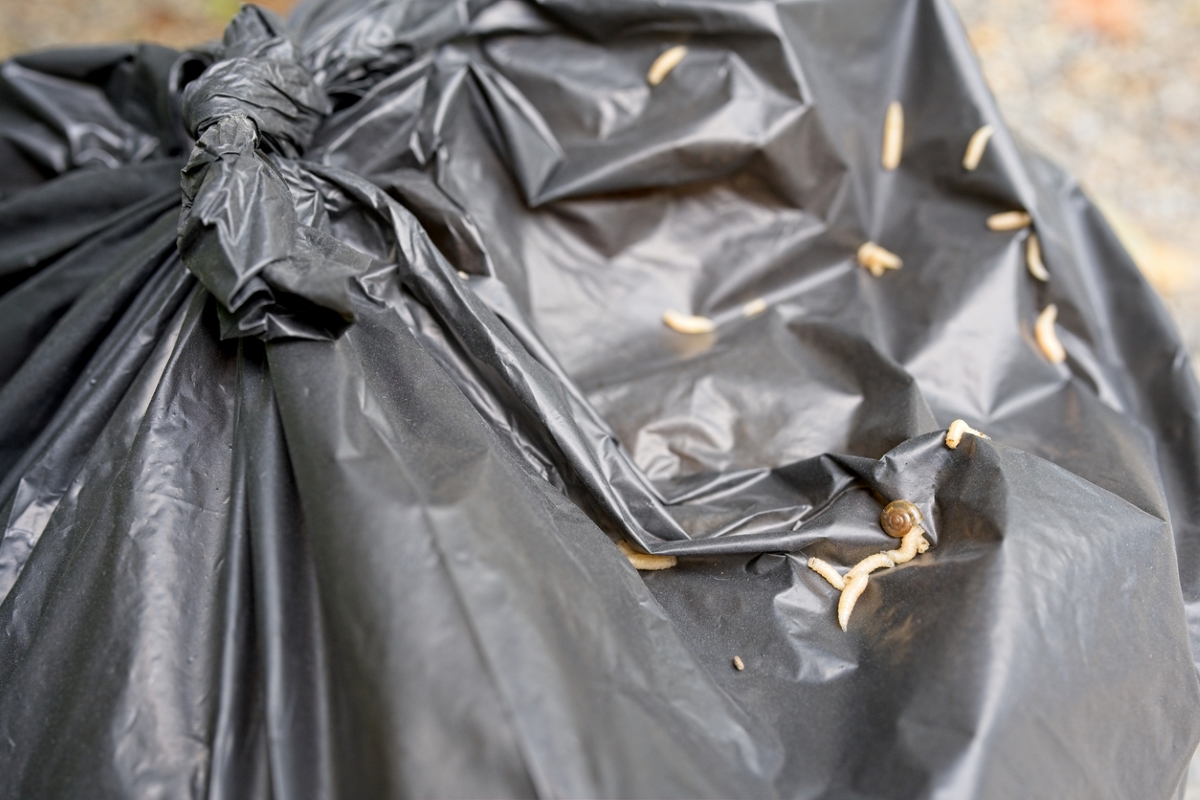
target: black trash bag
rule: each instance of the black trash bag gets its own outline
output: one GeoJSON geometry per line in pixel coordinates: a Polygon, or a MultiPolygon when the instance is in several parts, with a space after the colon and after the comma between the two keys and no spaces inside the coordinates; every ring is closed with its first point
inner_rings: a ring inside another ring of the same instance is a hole
{"type": "Polygon", "coordinates": [[[1167,798],[1177,792],[1200,734],[1200,399],[1188,358],[1162,307],[1075,182],[1018,144],[1001,122],[954,13],[944,0],[757,2],[331,0],[303,5],[289,22],[246,6],[218,46],[182,55],[151,47],[55,51],[8,61],[0,77],[0,797],[492,797],[1167,798]],[[910,561],[872,573],[844,632],[838,622],[839,592],[807,565],[815,556],[844,569],[896,544],[879,526],[884,503],[914,502],[932,548],[910,561]],[[1055,364],[1040,350],[1033,321],[1053,303],[1066,360],[1055,364]],[[902,160],[895,170],[880,164],[890,103],[903,106],[902,160]],[[868,240],[903,258],[903,268],[871,274],[855,255],[868,240]],[[638,573],[616,544],[679,560],[672,569],[638,573]],[[662,324],[668,308],[709,319],[712,330],[687,335],[662,324]],[[975,171],[962,167],[968,139],[985,123],[996,131],[975,171]],[[1033,227],[992,232],[984,219],[1014,209],[1030,213],[1033,227]],[[1025,248],[1036,230],[1051,280],[1030,277],[1025,248]],[[960,417],[989,435],[946,446],[946,426],[960,417]],[[647,70],[675,46],[684,57],[653,86],[647,70]]]}

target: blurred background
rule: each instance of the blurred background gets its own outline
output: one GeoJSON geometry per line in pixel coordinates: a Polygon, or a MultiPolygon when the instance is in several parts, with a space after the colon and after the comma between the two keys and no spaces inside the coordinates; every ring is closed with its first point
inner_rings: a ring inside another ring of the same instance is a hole
{"type": "MultiPolygon", "coordinates": [[[[1007,122],[1018,136],[1072,172],[1103,211],[1151,283],[1166,300],[1197,363],[1200,359],[1200,167],[1200,0],[954,0],[1007,122]]],[[[182,47],[219,37],[226,21],[237,11],[239,0],[0,0],[0,58],[29,50],[70,44],[144,40],[182,47]]],[[[1200,800],[1200,763],[1193,761],[1186,799],[1200,800]]],[[[256,0],[260,4],[285,14],[297,0],[256,0]]]]}

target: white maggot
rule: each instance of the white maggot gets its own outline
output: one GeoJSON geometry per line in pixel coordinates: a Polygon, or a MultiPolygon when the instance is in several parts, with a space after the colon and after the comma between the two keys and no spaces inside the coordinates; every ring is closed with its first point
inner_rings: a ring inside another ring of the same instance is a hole
{"type": "Polygon", "coordinates": [[[964,434],[970,433],[984,439],[990,439],[987,435],[969,426],[964,420],[959,419],[953,421],[948,428],[945,440],[946,445],[951,449],[956,449],[964,434]]]}
{"type": "Polygon", "coordinates": [[[834,588],[840,591],[844,589],[845,584],[842,575],[835,570],[831,565],[821,559],[814,557],[810,557],[807,563],[808,567],[818,574],[831,584],[834,588]]]}
{"type": "Polygon", "coordinates": [[[924,549],[928,549],[928,542],[924,538],[924,530],[920,525],[916,525],[902,538],[900,548],[885,552],[887,556],[896,564],[908,563],[920,552],[924,551],[921,547],[921,542],[925,543],[924,549]]]}
{"type": "Polygon", "coordinates": [[[838,621],[842,630],[846,631],[850,617],[857,601],[868,585],[869,578],[867,574],[858,574],[852,579],[848,581],[839,599],[838,608],[838,621]]]}
{"type": "Polygon", "coordinates": [[[972,135],[964,155],[962,164],[965,171],[974,171],[979,165],[989,142],[995,132],[992,125],[983,125],[972,135]]]}
{"type": "Polygon", "coordinates": [[[681,45],[676,45],[661,53],[652,64],[647,73],[646,79],[650,86],[659,86],[668,74],[680,64],[688,53],[688,47],[681,45]]]}
{"type": "Polygon", "coordinates": [[[856,564],[844,577],[845,582],[849,585],[852,580],[860,575],[868,575],[875,570],[893,567],[895,563],[886,552],[880,552],[865,558],[856,564]]]}
{"type": "Polygon", "coordinates": [[[1050,279],[1050,275],[1044,264],[1041,252],[1040,243],[1036,234],[1031,232],[1026,243],[1026,261],[1028,270],[1033,277],[1042,282],[1048,282],[1050,279]]]}
{"type": "Polygon", "coordinates": [[[663,556],[646,554],[637,552],[627,543],[623,540],[618,542],[618,547],[636,569],[640,571],[651,571],[667,569],[676,566],[678,560],[673,556],[663,556]]]}
{"type": "Polygon", "coordinates": [[[714,332],[716,326],[712,319],[700,316],[687,315],[674,310],[669,310],[663,313],[663,322],[671,329],[683,334],[701,334],[714,332]]]}
{"type": "Polygon", "coordinates": [[[1014,231],[1027,227],[1032,224],[1032,217],[1025,211],[1010,211],[994,214],[988,217],[986,223],[988,228],[993,231],[1014,231]]]}
{"type": "Polygon", "coordinates": [[[903,108],[898,101],[891,102],[886,110],[881,156],[881,164],[884,169],[890,171],[897,169],[901,162],[904,131],[904,123],[903,108]]]}
{"type": "Polygon", "coordinates": [[[859,264],[869,270],[874,277],[881,277],[887,269],[900,269],[903,265],[902,260],[895,254],[871,241],[862,244],[856,253],[859,264]]]}
{"type": "Polygon", "coordinates": [[[747,318],[756,316],[767,310],[768,305],[765,299],[761,298],[757,298],[743,305],[741,311],[742,315],[747,318]]]}
{"type": "Polygon", "coordinates": [[[1041,352],[1051,363],[1056,364],[1062,363],[1066,358],[1066,351],[1056,335],[1055,326],[1057,314],[1057,308],[1055,304],[1050,304],[1039,314],[1034,327],[1035,338],[1041,352]]]}

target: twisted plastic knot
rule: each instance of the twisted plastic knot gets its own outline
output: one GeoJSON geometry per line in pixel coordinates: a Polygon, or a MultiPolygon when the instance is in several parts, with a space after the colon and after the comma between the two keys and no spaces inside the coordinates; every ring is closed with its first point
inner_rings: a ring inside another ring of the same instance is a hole
{"type": "Polygon", "coordinates": [[[232,116],[245,116],[254,122],[261,137],[286,155],[297,155],[305,150],[330,107],[328,99],[303,66],[293,61],[240,57],[215,63],[185,88],[182,105],[183,117],[190,134],[198,140],[209,127],[221,119],[232,116]]]}
{"type": "MultiPolygon", "coordinates": [[[[372,259],[315,227],[301,223],[282,163],[300,156],[311,141],[331,103],[301,63],[277,16],[246,5],[226,30],[221,60],[211,65],[185,88],[182,100],[183,121],[197,141],[181,179],[183,202],[178,231],[178,246],[184,264],[218,300],[222,337],[257,336],[264,338],[333,338],[355,319],[349,283],[371,265],[372,259]]],[[[286,172],[303,181],[304,169],[298,167],[286,172]]]]}
{"type": "Polygon", "coordinates": [[[223,59],[211,65],[185,88],[182,97],[182,114],[185,125],[194,139],[199,140],[206,130],[223,118],[241,116],[253,121],[261,138],[280,153],[294,158],[306,149],[322,120],[332,108],[325,93],[302,64],[296,49],[286,34],[282,20],[269,11],[248,5],[231,22],[226,31],[221,51],[223,59]]]}

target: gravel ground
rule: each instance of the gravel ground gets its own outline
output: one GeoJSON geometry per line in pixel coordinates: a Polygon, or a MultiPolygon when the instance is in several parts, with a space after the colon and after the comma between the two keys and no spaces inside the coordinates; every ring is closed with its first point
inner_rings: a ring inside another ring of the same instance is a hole
{"type": "MultiPolygon", "coordinates": [[[[184,47],[219,38],[227,21],[235,14],[240,4],[238,0],[0,0],[0,58],[24,51],[65,45],[143,40],[179,47],[184,47]]],[[[282,11],[289,9],[296,0],[256,0],[256,4],[282,11]]]]}
{"type": "MultiPolygon", "coordinates": [[[[1167,302],[1196,359],[1200,362],[1200,260],[1190,255],[1200,249],[1200,137],[1200,0],[954,0],[1007,122],[1025,140],[1078,176],[1087,193],[1102,207],[1136,261],[1167,302]]],[[[27,50],[68,44],[139,40],[182,46],[217,38],[239,0],[0,0],[0,58],[27,50]]],[[[1186,800],[1200,800],[1200,760],[1193,760],[1186,800]]],[[[296,0],[260,0],[259,4],[285,12],[296,0]]]]}

